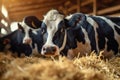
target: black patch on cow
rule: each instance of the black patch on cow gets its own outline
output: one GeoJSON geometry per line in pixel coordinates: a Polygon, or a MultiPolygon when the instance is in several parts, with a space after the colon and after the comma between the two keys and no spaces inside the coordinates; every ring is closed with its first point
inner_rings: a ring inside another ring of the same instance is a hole
{"type": "Polygon", "coordinates": [[[42,34],[45,34],[47,31],[47,27],[45,23],[43,21],[41,25],[41,30],[42,34]]]}
{"type": "Polygon", "coordinates": [[[35,44],[37,44],[37,49],[40,54],[44,41],[43,43],[43,38],[42,31],[40,30],[36,32],[38,33],[36,34],[31,33],[33,32],[29,32],[30,36],[32,40],[32,48],[34,49],[35,48],[35,44]]]}
{"type": "Polygon", "coordinates": [[[81,27],[77,28],[76,28],[73,30],[75,38],[78,40],[76,41],[83,42],[81,43],[85,44],[85,36],[82,30],[81,31],[81,27]]]}
{"type": "Polygon", "coordinates": [[[18,23],[18,30],[25,34],[25,32],[22,26],[18,23]]]}
{"type": "Polygon", "coordinates": [[[59,53],[63,56],[67,56],[67,53],[69,49],[71,49],[69,45],[68,46],[69,43],[67,41],[65,48],[59,53]]]}
{"type": "Polygon", "coordinates": [[[73,27],[73,28],[77,26],[77,24],[80,24],[84,22],[86,17],[85,16],[84,14],[80,13],[75,13],[77,14],[73,14],[71,18],[72,19],[70,19],[68,24],[72,27],[73,27]]]}
{"type": "Polygon", "coordinates": [[[99,28],[97,29],[98,35],[98,42],[100,51],[102,49],[104,49],[105,45],[106,42],[107,44],[107,51],[113,50],[115,54],[118,52],[118,44],[116,40],[114,38],[115,34],[114,36],[114,32],[110,25],[106,22],[104,22],[106,21],[99,17],[92,17],[96,22],[98,24],[99,28]],[[106,37],[107,41],[105,39],[106,37]]]}
{"type": "Polygon", "coordinates": [[[97,53],[96,43],[95,36],[95,32],[93,27],[95,26],[93,26],[86,21],[88,20],[85,20],[81,25],[86,31],[88,35],[89,41],[90,39],[91,51],[95,50],[97,53]]]}
{"type": "Polygon", "coordinates": [[[55,44],[59,47],[61,47],[62,46],[65,34],[65,25],[64,21],[61,21],[58,25],[58,29],[53,38],[53,43],[55,44]]]}
{"type": "Polygon", "coordinates": [[[114,23],[120,26],[120,17],[105,17],[110,20],[114,23]]]}
{"type": "Polygon", "coordinates": [[[115,25],[115,27],[114,25],[115,29],[120,36],[120,28],[117,28],[119,27],[115,25]]]}
{"type": "Polygon", "coordinates": [[[77,40],[74,34],[74,30],[70,29],[67,31],[67,44],[69,45],[69,49],[75,49],[77,46],[77,40]]]}
{"type": "MultiPolygon", "coordinates": [[[[77,14],[73,14],[70,20],[69,18],[69,21],[65,21],[67,27],[68,25],[71,30],[70,34],[71,33],[73,32],[74,38],[78,40],[78,41],[83,43],[84,44],[85,44],[85,40],[84,36],[85,38],[84,34],[81,29],[81,24],[83,24],[86,19],[85,15],[81,13],[75,13],[77,14]]],[[[75,39],[74,41],[76,41],[75,39]]]]}

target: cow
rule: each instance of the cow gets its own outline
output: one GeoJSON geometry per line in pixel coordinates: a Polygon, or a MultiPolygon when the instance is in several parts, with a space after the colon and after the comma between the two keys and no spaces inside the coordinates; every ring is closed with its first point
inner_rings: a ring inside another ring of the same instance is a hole
{"type": "Polygon", "coordinates": [[[42,21],[41,21],[35,16],[28,16],[24,17],[22,22],[19,22],[19,23],[22,27],[24,31],[25,35],[25,37],[23,39],[23,43],[26,44],[31,44],[32,42],[32,40],[29,35],[29,31],[32,30],[33,33],[36,34],[37,34],[36,31],[40,31],[39,30],[41,26],[42,21]],[[38,30],[38,28],[39,28],[39,29],[38,30]]]}
{"type": "Polygon", "coordinates": [[[6,50],[8,50],[14,53],[18,53],[18,57],[20,57],[23,52],[26,56],[29,56],[32,52],[32,48],[29,46],[31,45],[25,44],[22,43],[24,35],[24,33],[23,33],[19,30],[15,30],[15,31],[11,33],[0,38],[0,52],[2,52],[6,50]]]}
{"type": "Polygon", "coordinates": [[[41,47],[43,44],[43,36],[41,32],[41,27],[40,29],[41,25],[42,21],[41,21],[35,16],[27,16],[23,19],[22,23],[21,21],[19,27],[21,24],[21,27],[25,35],[23,39],[23,44],[27,44],[32,45],[33,50],[35,48],[36,46],[39,53],[41,52],[41,47]],[[28,32],[33,32],[31,34],[28,32]],[[31,36],[32,34],[32,38],[31,36]]]}
{"type": "Polygon", "coordinates": [[[41,27],[43,32],[47,33],[46,41],[42,48],[41,54],[43,55],[50,56],[55,56],[60,54],[63,55],[67,56],[69,58],[73,58],[80,53],[80,55],[86,55],[93,51],[94,51],[98,54],[101,51],[103,51],[104,58],[105,57],[111,58],[119,52],[120,48],[120,17],[113,17],[93,16],[81,13],[75,13],[66,17],[57,10],[53,9],[49,11],[48,11],[46,15],[44,17],[41,27]]]}
{"type": "Polygon", "coordinates": [[[37,31],[31,28],[32,27],[28,25],[27,27],[31,27],[28,29],[28,33],[27,30],[25,33],[25,27],[27,26],[21,26],[18,22],[19,30],[20,28],[23,34],[24,32],[24,36],[22,40],[22,44],[25,44],[29,45],[32,49],[32,54],[34,49],[37,50],[34,52],[40,53],[41,51],[41,49],[43,45],[44,41],[41,29],[39,29],[41,28],[37,29],[37,31]],[[31,40],[30,41],[28,40],[29,41],[26,40],[27,38],[31,40]],[[25,39],[25,43],[24,42],[25,39]],[[27,33],[29,34],[26,34],[27,33]],[[26,35],[27,35],[27,36],[26,37],[26,35]]]}
{"type": "Polygon", "coordinates": [[[41,51],[41,50],[43,43],[43,36],[41,32],[41,29],[40,28],[38,29],[36,31],[35,27],[39,28],[38,27],[38,26],[40,27],[41,21],[38,21],[37,17],[33,16],[28,16],[24,18],[22,22],[18,22],[18,30],[16,30],[10,34],[7,35],[1,38],[0,37],[1,44],[0,44],[1,46],[0,51],[3,51],[7,45],[10,45],[10,47],[11,48],[7,49],[13,52],[17,52],[19,57],[21,54],[21,53],[25,53],[26,56],[29,56],[32,52],[33,54],[33,50],[36,49],[37,49],[37,53],[40,53],[41,51]]]}

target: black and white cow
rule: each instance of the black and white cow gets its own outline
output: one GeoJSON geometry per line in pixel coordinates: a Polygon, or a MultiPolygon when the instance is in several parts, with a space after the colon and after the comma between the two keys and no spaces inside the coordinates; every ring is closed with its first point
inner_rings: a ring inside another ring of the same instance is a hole
{"type": "Polygon", "coordinates": [[[120,17],[109,17],[95,16],[91,16],[80,13],[76,13],[66,17],[58,11],[53,9],[53,10],[48,11],[48,12],[44,17],[43,22],[41,26],[44,32],[45,30],[48,35],[47,36],[46,43],[43,45],[41,53],[42,55],[51,56],[59,55],[59,53],[60,53],[69,57],[73,57],[79,53],[79,51],[81,55],[87,54],[94,50],[97,54],[98,53],[103,50],[104,50],[104,56],[113,56],[113,54],[117,54],[119,52],[120,46],[120,17]]]}
{"type": "Polygon", "coordinates": [[[20,21],[19,23],[22,27],[25,34],[25,37],[23,39],[23,43],[27,44],[31,44],[32,43],[32,39],[30,38],[29,31],[31,31],[35,34],[37,34],[36,31],[39,31],[41,26],[42,21],[41,21],[35,16],[26,16],[21,23],[20,21]],[[38,30],[38,28],[39,28],[39,29],[38,30]]]}
{"type": "Polygon", "coordinates": [[[40,53],[41,51],[41,47],[43,46],[43,42],[44,42],[42,33],[41,29],[41,25],[42,21],[41,21],[35,16],[28,16],[26,17],[25,17],[21,23],[20,22],[22,29],[23,27],[23,31],[25,35],[23,39],[23,44],[27,44],[31,45],[31,46],[33,50],[32,51],[34,50],[35,52],[40,53]],[[31,32],[32,32],[32,34],[28,33],[31,32]]]}
{"type": "Polygon", "coordinates": [[[2,52],[6,50],[8,50],[14,53],[18,53],[19,58],[22,53],[23,53],[27,56],[29,56],[32,52],[32,48],[29,46],[31,45],[25,44],[22,43],[24,35],[24,33],[19,30],[17,30],[5,36],[0,38],[0,52],[2,52]]]}
{"type": "Polygon", "coordinates": [[[37,19],[37,17],[33,16],[29,16],[25,17],[21,23],[18,23],[18,30],[15,31],[10,34],[7,35],[1,38],[0,39],[1,42],[0,47],[2,48],[0,48],[1,50],[0,51],[3,51],[7,45],[10,45],[9,49],[7,49],[13,52],[17,52],[19,57],[21,55],[21,53],[25,53],[26,56],[28,56],[34,51],[32,50],[36,49],[38,54],[39,53],[41,52],[41,49],[43,45],[43,36],[40,28],[36,30],[35,27],[38,27],[36,28],[40,27],[42,22],[37,19]]]}
{"type": "Polygon", "coordinates": [[[19,24],[18,23],[19,27],[19,30],[20,28],[23,34],[24,32],[24,36],[22,40],[22,44],[26,44],[30,46],[32,49],[32,54],[34,49],[37,50],[34,52],[40,53],[41,51],[41,49],[43,45],[44,41],[43,42],[43,37],[42,32],[40,28],[36,30],[32,29],[31,26],[27,25],[29,26],[22,26],[19,24]],[[25,30],[25,27],[31,27],[28,29],[29,30],[25,32],[26,28],[25,30]],[[34,31],[34,32],[33,33],[33,31],[34,31]]]}

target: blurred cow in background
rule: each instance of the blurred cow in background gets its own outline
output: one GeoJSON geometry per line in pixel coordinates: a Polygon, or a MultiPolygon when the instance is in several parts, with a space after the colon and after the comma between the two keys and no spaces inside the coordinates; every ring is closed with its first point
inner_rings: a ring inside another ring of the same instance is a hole
{"type": "Polygon", "coordinates": [[[41,54],[44,55],[48,56],[52,56],[59,55],[59,53],[63,55],[65,55],[71,58],[72,58],[77,55],[78,55],[79,51],[81,55],[85,55],[91,52],[92,51],[96,51],[94,52],[98,53],[103,50],[104,50],[104,53],[103,53],[105,57],[111,57],[118,53],[120,49],[120,17],[109,17],[95,16],[91,16],[80,13],[76,13],[66,17],[58,11],[53,9],[53,10],[48,11],[48,12],[44,17],[43,22],[41,26],[44,32],[45,30],[48,35],[47,34],[47,38],[46,43],[43,45],[41,54]]]}
{"type": "Polygon", "coordinates": [[[33,54],[33,50],[36,49],[38,54],[39,52],[40,54],[43,43],[43,35],[42,35],[40,27],[42,22],[37,19],[37,17],[33,16],[28,16],[24,18],[22,22],[19,22],[17,26],[19,28],[13,32],[12,33],[0,38],[0,51],[3,51],[8,45],[11,46],[7,49],[13,52],[17,52],[19,57],[21,54],[21,53],[25,53],[26,56],[29,56],[32,52],[33,54]],[[39,28],[40,29],[35,29],[35,28],[39,28]]]}
{"type": "Polygon", "coordinates": [[[37,36],[37,32],[35,31],[39,31],[41,26],[42,21],[40,21],[37,17],[33,16],[28,16],[24,18],[22,22],[18,23],[21,25],[22,30],[25,34],[25,36],[23,40],[24,45],[25,44],[29,44],[33,42],[32,41],[30,37],[29,32],[32,31],[32,33],[36,34],[37,36]]]}
{"type": "Polygon", "coordinates": [[[24,35],[24,33],[23,33],[19,30],[17,30],[5,36],[0,38],[0,52],[2,52],[8,50],[14,53],[18,53],[19,58],[22,52],[23,53],[27,56],[29,56],[32,52],[32,48],[29,46],[31,45],[25,44],[22,43],[24,35]]]}

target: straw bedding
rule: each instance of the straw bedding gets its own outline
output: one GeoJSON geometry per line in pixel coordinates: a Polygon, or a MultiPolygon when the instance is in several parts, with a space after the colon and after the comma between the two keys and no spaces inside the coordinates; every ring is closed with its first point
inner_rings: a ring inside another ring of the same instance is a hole
{"type": "Polygon", "coordinates": [[[89,56],[80,57],[80,58],[77,57],[72,60],[65,58],[67,57],[63,57],[59,56],[58,58],[52,58],[54,57],[49,58],[37,57],[39,56],[24,57],[24,56],[19,58],[12,55],[11,54],[13,53],[8,52],[6,53],[0,53],[0,80],[120,80],[120,58],[118,57],[113,58],[109,60],[103,60],[99,57],[101,56],[97,56],[93,53],[89,56]]]}

